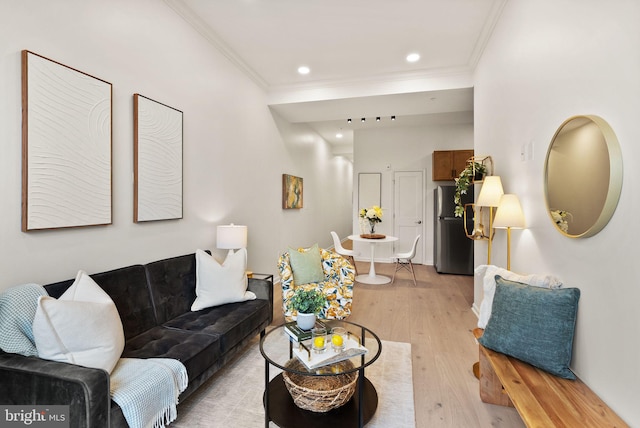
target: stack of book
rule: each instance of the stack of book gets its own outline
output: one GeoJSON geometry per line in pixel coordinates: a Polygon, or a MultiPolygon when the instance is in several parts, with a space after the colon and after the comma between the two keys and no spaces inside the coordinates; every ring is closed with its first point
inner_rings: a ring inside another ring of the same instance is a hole
{"type": "MultiPolygon", "coordinates": [[[[291,321],[293,322],[286,323],[284,327],[284,331],[296,342],[301,342],[312,338],[312,334],[311,330],[303,330],[298,326],[296,321],[291,321]]],[[[324,328],[329,330],[325,324],[320,321],[316,320],[315,328],[324,328]]]]}

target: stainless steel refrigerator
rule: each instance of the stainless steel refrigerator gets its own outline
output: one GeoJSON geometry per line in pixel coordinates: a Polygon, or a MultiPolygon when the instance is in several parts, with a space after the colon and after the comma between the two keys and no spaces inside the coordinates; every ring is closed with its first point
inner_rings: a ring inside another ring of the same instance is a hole
{"type": "MultiPolygon", "coordinates": [[[[454,200],[455,186],[438,186],[434,191],[434,262],[437,273],[444,273],[473,275],[473,240],[466,237],[463,221],[463,217],[455,217],[454,212],[455,207],[454,200]]],[[[462,195],[462,204],[473,203],[474,187],[470,186],[466,194],[462,195]]],[[[473,231],[473,218],[467,216],[467,230],[473,231]]]]}

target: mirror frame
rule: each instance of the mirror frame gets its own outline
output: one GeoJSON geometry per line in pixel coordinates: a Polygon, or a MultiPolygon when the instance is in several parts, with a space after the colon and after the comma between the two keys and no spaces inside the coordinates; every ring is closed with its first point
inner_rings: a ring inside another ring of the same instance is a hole
{"type": "Polygon", "coordinates": [[[544,166],[544,185],[545,203],[548,215],[553,224],[555,229],[565,236],[572,238],[585,238],[593,236],[602,230],[608,223],[616,209],[621,194],[623,177],[623,166],[621,149],[617,138],[613,130],[607,122],[598,116],[592,115],[577,115],[569,118],[560,125],[554,135],[548,148],[544,166]],[[596,124],[603,136],[607,149],[609,157],[609,181],[606,198],[599,216],[593,224],[585,231],[579,234],[570,234],[563,231],[557,226],[550,213],[549,198],[549,189],[548,176],[549,158],[555,142],[558,135],[568,123],[576,119],[586,119],[596,124]]]}

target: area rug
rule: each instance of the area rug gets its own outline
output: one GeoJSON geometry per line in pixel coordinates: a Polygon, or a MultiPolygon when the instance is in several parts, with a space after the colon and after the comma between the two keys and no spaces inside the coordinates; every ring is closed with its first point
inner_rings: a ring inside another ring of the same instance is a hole
{"type": "MultiPolygon", "coordinates": [[[[259,350],[259,342],[257,338],[248,346],[244,352],[227,365],[178,407],[178,418],[169,427],[183,428],[206,427],[243,428],[264,427],[263,395],[265,362],[259,350]]],[[[365,427],[370,428],[415,428],[415,418],[412,380],[411,345],[407,343],[382,341],[382,352],[378,360],[366,369],[366,376],[376,388],[379,401],[377,410],[373,418],[365,427]]],[[[269,372],[272,377],[280,372],[272,365],[269,372]]]]}

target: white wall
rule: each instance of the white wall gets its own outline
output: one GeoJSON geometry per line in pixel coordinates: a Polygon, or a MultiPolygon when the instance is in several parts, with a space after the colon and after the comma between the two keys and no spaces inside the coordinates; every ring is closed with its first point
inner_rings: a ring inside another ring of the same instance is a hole
{"type": "Polygon", "coordinates": [[[278,254],[288,245],[331,244],[330,229],[344,233],[351,228],[352,163],[330,155],[328,144],[308,128],[289,126],[273,116],[267,106],[265,93],[235,67],[160,0],[68,0],[51,2],[34,0],[5,0],[0,5],[0,168],[0,290],[24,282],[46,283],[74,277],[79,268],[91,273],[193,252],[197,248],[215,248],[215,225],[232,222],[249,227],[249,268],[256,272],[275,273],[278,254]],[[21,233],[21,117],[20,52],[24,48],[113,83],[113,224],[109,226],[21,233]],[[184,111],[184,219],[178,220],[133,224],[133,126],[132,95],[136,92],[184,111]],[[286,211],[281,209],[281,173],[297,175],[304,178],[304,209],[286,211]]]}
{"type": "MultiPolygon", "coordinates": [[[[354,175],[353,182],[357,184],[358,172],[382,172],[381,206],[384,210],[383,222],[376,227],[376,231],[392,236],[394,231],[393,224],[394,188],[393,183],[394,171],[423,171],[425,179],[424,238],[419,241],[424,257],[424,264],[433,265],[433,190],[437,186],[454,182],[432,182],[432,154],[434,150],[473,149],[473,123],[466,123],[448,124],[438,124],[418,126],[392,126],[387,128],[360,130],[356,131],[354,137],[354,175]]],[[[377,245],[376,252],[376,260],[388,261],[393,252],[393,244],[377,245]]],[[[354,185],[353,233],[359,233],[358,216],[358,205],[357,185],[354,185]]],[[[354,248],[361,253],[360,259],[367,259],[370,254],[366,244],[354,243],[354,248]]]]}
{"type": "MultiPolygon", "coordinates": [[[[640,426],[640,369],[640,345],[637,339],[640,322],[637,307],[640,300],[636,257],[639,238],[636,215],[640,199],[635,196],[640,178],[640,170],[633,165],[640,154],[640,122],[637,117],[640,110],[640,26],[640,3],[633,0],[621,0],[605,3],[599,1],[545,0],[537,1],[513,0],[508,3],[476,70],[475,80],[475,150],[493,155],[497,174],[501,176],[505,192],[519,195],[526,216],[527,230],[512,232],[512,270],[523,273],[553,273],[562,279],[567,287],[579,287],[581,292],[572,369],[631,426],[640,426]],[[596,236],[578,241],[565,237],[554,229],[545,210],[543,183],[543,166],[547,147],[557,128],[566,118],[579,114],[596,114],[608,121],[619,138],[624,160],[624,182],[620,201],[611,222],[596,236]],[[533,142],[533,160],[520,162],[520,145],[533,142]]],[[[505,232],[497,230],[497,239],[493,246],[492,263],[505,267],[506,255],[505,232]]],[[[476,264],[486,258],[486,243],[476,243],[476,264]]]]}

